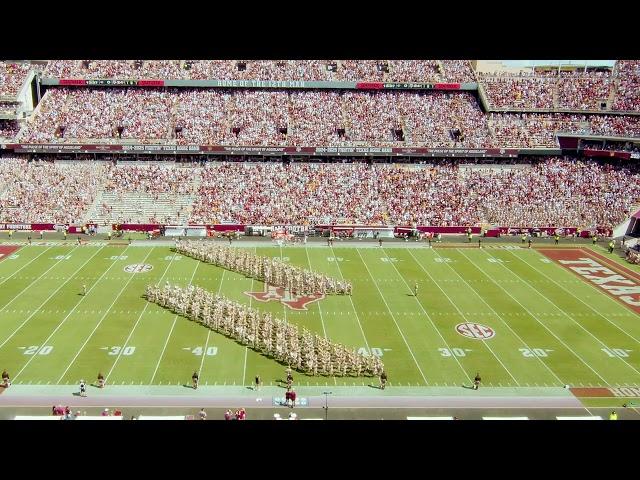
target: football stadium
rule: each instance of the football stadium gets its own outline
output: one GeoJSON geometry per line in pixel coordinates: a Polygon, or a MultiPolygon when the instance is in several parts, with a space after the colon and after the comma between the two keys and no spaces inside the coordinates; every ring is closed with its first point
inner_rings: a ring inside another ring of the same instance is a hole
{"type": "Polygon", "coordinates": [[[399,60],[5,60],[0,63],[0,414],[1,419],[83,420],[174,419],[242,420],[435,419],[607,420],[640,418],[640,60],[559,61],[399,60]]]}

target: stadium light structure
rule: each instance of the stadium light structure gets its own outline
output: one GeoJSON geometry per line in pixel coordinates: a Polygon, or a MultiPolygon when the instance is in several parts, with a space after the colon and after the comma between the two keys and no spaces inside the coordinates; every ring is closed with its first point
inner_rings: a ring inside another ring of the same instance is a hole
{"type": "Polygon", "coordinates": [[[325,395],[325,406],[323,407],[325,410],[325,420],[328,420],[328,395],[330,395],[334,393],[332,392],[325,392],[327,391],[323,392],[323,395],[325,395]]]}

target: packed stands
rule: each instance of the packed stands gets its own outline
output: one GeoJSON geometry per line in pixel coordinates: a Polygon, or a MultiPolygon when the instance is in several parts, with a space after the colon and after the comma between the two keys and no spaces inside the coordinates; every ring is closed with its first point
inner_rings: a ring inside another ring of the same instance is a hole
{"type": "Polygon", "coordinates": [[[553,90],[556,84],[555,80],[544,77],[510,77],[498,76],[485,79],[482,84],[491,106],[496,109],[545,109],[549,110],[554,108],[553,95],[553,90]]]}
{"type": "Polygon", "coordinates": [[[588,115],[553,113],[483,113],[475,96],[466,92],[399,91],[381,92],[303,90],[299,91],[239,89],[211,89],[169,88],[152,90],[131,88],[87,89],[59,88],[46,93],[38,113],[31,120],[18,139],[25,143],[72,143],[80,141],[146,143],[175,143],[183,145],[310,146],[368,145],[381,147],[408,146],[486,148],[557,146],[556,132],[632,137],[640,134],[639,118],[634,116],[588,115]]]}
{"type": "Polygon", "coordinates": [[[96,79],[109,78],[127,79],[204,80],[210,79],[223,80],[330,81],[339,81],[450,82],[475,82],[475,75],[468,60],[433,60],[411,61],[363,60],[164,60],[112,60],[108,61],[92,60],[54,60],[47,63],[43,77],[96,79]]]}
{"type": "Polygon", "coordinates": [[[610,74],[605,72],[598,72],[589,74],[577,73],[565,73],[561,75],[558,84],[558,106],[563,109],[582,110],[601,110],[600,103],[608,100],[612,83],[610,74]]]}
{"type": "Polygon", "coordinates": [[[463,175],[457,163],[453,162],[409,169],[383,164],[369,168],[359,164],[293,164],[287,167],[280,164],[213,164],[204,169],[202,182],[191,219],[195,223],[230,221],[252,224],[354,223],[363,224],[413,224],[445,226],[488,223],[504,225],[573,226],[613,226],[624,218],[629,207],[640,199],[640,177],[637,171],[615,169],[592,162],[580,162],[555,158],[520,169],[475,169],[471,175],[463,175]]]}
{"type": "Polygon", "coordinates": [[[15,137],[18,133],[20,128],[17,121],[9,120],[0,120],[0,138],[11,138],[15,137]]]}
{"type": "Polygon", "coordinates": [[[556,158],[509,166],[468,169],[453,161],[435,161],[431,164],[407,166],[388,164],[367,165],[362,163],[329,164],[295,163],[287,166],[280,163],[211,163],[204,167],[183,167],[178,164],[113,165],[106,162],[30,162],[16,158],[3,158],[0,164],[0,222],[73,222],[96,219],[100,222],[169,223],[189,221],[194,224],[229,222],[260,225],[287,224],[387,224],[448,226],[494,224],[505,226],[612,227],[624,219],[631,206],[640,202],[640,176],[638,167],[620,168],[598,163],[556,158]]]}
{"type": "Polygon", "coordinates": [[[95,200],[100,187],[105,178],[106,168],[105,164],[90,162],[61,162],[53,163],[37,161],[29,163],[24,159],[2,157],[0,163],[0,222],[38,223],[36,222],[75,223],[83,221],[87,209],[95,200]]]}
{"type": "Polygon", "coordinates": [[[636,60],[620,60],[616,62],[616,81],[617,83],[615,100],[613,104],[613,109],[621,111],[640,111],[640,61],[636,60]]]}
{"type": "Polygon", "coordinates": [[[18,94],[26,79],[31,68],[30,65],[26,64],[0,62],[0,97],[16,97],[18,94]]]}
{"type": "Polygon", "coordinates": [[[640,112],[640,60],[619,60],[613,72],[604,71],[534,72],[513,74],[503,72],[479,73],[479,82],[486,96],[490,109],[501,110],[567,110],[599,112],[605,111],[640,112]]]}

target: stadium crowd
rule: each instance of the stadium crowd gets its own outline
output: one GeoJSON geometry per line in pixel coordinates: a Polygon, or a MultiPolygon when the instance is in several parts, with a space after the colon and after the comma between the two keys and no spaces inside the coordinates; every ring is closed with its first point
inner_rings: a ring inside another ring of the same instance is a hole
{"type": "Polygon", "coordinates": [[[616,94],[613,106],[613,110],[626,111],[640,111],[640,61],[636,60],[620,60],[616,62],[617,83],[616,94]]]}
{"type": "Polygon", "coordinates": [[[16,136],[19,131],[19,126],[17,122],[13,120],[0,120],[0,138],[4,137],[10,139],[16,136]]]}
{"type": "Polygon", "coordinates": [[[28,123],[17,138],[23,143],[47,143],[88,141],[105,142],[176,143],[180,145],[307,146],[330,146],[365,145],[377,147],[487,148],[557,146],[555,135],[557,131],[631,137],[640,135],[640,118],[632,116],[566,114],[560,113],[483,113],[476,98],[468,92],[393,92],[252,90],[160,89],[148,90],[131,88],[89,89],[62,88],[49,91],[44,98],[40,111],[28,123]]]}
{"type": "Polygon", "coordinates": [[[227,221],[256,225],[271,224],[409,224],[450,226],[487,223],[508,226],[593,226],[612,227],[624,218],[632,204],[640,201],[640,176],[637,171],[618,169],[596,163],[552,158],[523,169],[477,170],[470,174],[462,172],[458,162],[444,162],[437,165],[407,169],[400,166],[381,164],[369,167],[363,164],[293,164],[287,167],[280,164],[217,163],[208,165],[202,172],[202,182],[191,216],[193,223],[212,223],[227,221]]]}
{"type": "Polygon", "coordinates": [[[31,67],[29,64],[0,62],[0,96],[14,97],[18,95],[19,91],[26,79],[31,67]]]}
{"type": "Polygon", "coordinates": [[[345,163],[341,164],[309,163],[236,163],[212,162],[203,167],[184,167],[148,165],[126,166],[94,162],[72,163],[30,162],[16,158],[3,158],[0,164],[0,222],[76,222],[82,220],[100,190],[123,192],[141,191],[154,195],[171,193],[196,195],[188,220],[195,225],[230,222],[258,225],[359,224],[381,224],[451,226],[493,224],[504,226],[612,227],[624,219],[631,206],[640,202],[640,171],[635,165],[621,168],[601,163],[560,158],[534,159],[512,168],[465,168],[460,161],[431,160],[432,164],[407,166],[388,164],[345,163]]]}
{"type": "Polygon", "coordinates": [[[35,223],[78,223],[83,220],[87,210],[96,197],[106,172],[106,165],[86,162],[81,163],[63,162],[53,163],[36,161],[29,163],[24,159],[2,157],[0,164],[0,222],[35,223]]]}
{"type": "Polygon", "coordinates": [[[475,82],[475,75],[468,60],[430,60],[408,61],[366,60],[168,60],[53,60],[48,62],[43,77],[96,79],[107,78],[127,79],[200,80],[212,79],[221,80],[264,80],[287,81],[380,81],[405,82],[475,82]]]}
{"type": "Polygon", "coordinates": [[[618,60],[613,71],[563,71],[519,73],[502,72],[478,73],[479,80],[490,107],[495,109],[518,110],[540,109],[542,110],[561,109],[591,111],[603,111],[602,103],[606,103],[612,111],[640,111],[640,60],[618,60]]]}

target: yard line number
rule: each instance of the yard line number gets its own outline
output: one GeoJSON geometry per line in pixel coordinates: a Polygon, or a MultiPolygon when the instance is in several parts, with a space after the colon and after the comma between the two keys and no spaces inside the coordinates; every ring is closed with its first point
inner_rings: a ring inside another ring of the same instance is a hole
{"type": "Polygon", "coordinates": [[[609,357],[629,357],[629,353],[627,353],[632,351],[619,348],[601,348],[601,352],[602,351],[609,357]]]}
{"type": "MultiPolygon", "coordinates": [[[[213,356],[217,355],[218,351],[218,347],[213,346],[209,346],[206,350],[206,355],[209,356],[213,356]]],[[[199,346],[192,349],[191,353],[197,356],[202,356],[204,352],[204,348],[201,346],[199,346]]]]}
{"type": "Polygon", "coordinates": [[[31,346],[27,347],[23,353],[23,354],[28,355],[32,355],[36,354],[41,355],[48,355],[53,350],[53,346],[48,345],[40,347],[41,346],[31,346]]]}
{"type": "Polygon", "coordinates": [[[520,348],[519,350],[522,354],[523,356],[528,358],[543,357],[548,357],[548,352],[550,352],[553,350],[538,348],[520,348]]]}
{"type": "Polygon", "coordinates": [[[357,352],[359,354],[365,356],[369,356],[374,355],[372,356],[382,357],[384,353],[382,348],[374,347],[368,349],[365,347],[360,347],[357,352]]]}
{"type": "Polygon", "coordinates": [[[132,355],[135,351],[136,347],[134,346],[127,346],[123,348],[120,346],[110,346],[109,349],[108,355],[110,355],[115,356],[120,354],[126,356],[132,355]]]}
{"type": "Polygon", "coordinates": [[[466,351],[472,351],[468,349],[467,350],[460,348],[439,348],[438,351],[439,351],[441,356],[444,357],[465,357],[466,355],[466,351]]]}
{"type": "Polygon", "coordinates": [[[452,263],[452,259],[447,257],[435,257],[434,260],[437,263],[452,263]]]}

